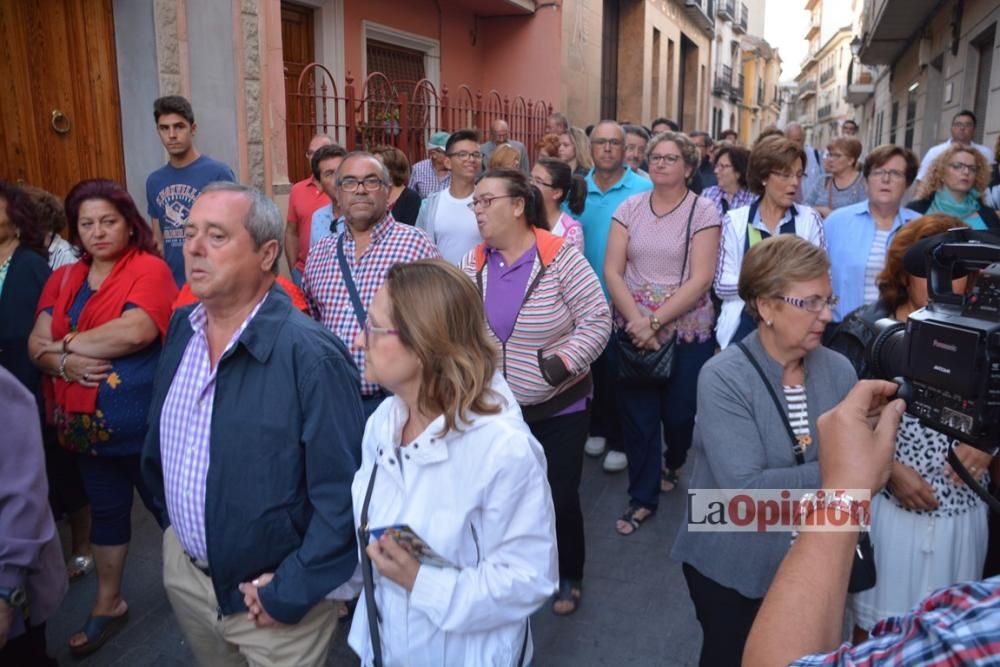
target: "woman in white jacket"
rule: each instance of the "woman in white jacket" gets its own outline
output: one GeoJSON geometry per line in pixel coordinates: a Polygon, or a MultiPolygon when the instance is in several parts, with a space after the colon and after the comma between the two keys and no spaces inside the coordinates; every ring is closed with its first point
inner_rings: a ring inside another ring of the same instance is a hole
{"type": "Polygon", "coordinates": [[[716,328],[716,341],[722,349],[739,340],[757,328],[751,317],[744,312],[744,303],[738,295],[738,284],[743,258],[748,250],[759,241],[777,234],[793,233],[825,250],[822,217],[812,208],[794,202],[803,177],[806,155],[798,144],[781,136],[772,136],[759,141],[751,151],[747,177],[749,189],[758,197],[751,205],[731,210],[723,217],[719,260],[714,281],[714,289],[722,304],[716,328]]]}
{"type": "Polygon", "coordinates": [[[529,664],[532,654],[528,617],[556,591],[558,576],[553,510],[543,451],[523,421],[517,403],[496,367],[496,350],[485,332],[482,302],[472,282],[453,266],[439,259],[394,265],[371,305],[365,327],[354,343],[366,353],[365,377],[393,393],[368,420],[363,442],[363,460],[352,487],[355,518],[364,551],[372,566],[373,591],[362,596],[353,619],[348,642],[366,665],[377,665],[367,598],[375,600],[381,665],[446,666],[478,665],[512,667],[529,664]],[[378,529],[406,525],[441,559],[434,563],[415,558],[405,544],[378,529]]]}

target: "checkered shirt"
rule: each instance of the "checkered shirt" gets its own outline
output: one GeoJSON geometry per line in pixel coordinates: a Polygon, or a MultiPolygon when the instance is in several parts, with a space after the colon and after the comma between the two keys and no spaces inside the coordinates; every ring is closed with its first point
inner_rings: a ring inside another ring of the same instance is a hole
{"type": "MultiPolygon", "coordinates": [[[[370,243],[359,260],[355,259],[356,244],[349,228],[343,234],[322,239],[310,251],[305,268],[302,285],[312,316],[340,338],[351,351],[363,378],[364,375],[364,350],[353,350],[353,342],[362,329],[356,318],[347,287],[341,275],[336,246],[338,237],[344,236],[344,253],[366,314],[376,292],[384,282],[388,271],[394,264],[441,256],[422,230],[397,222],[388,213],[386,218],[372,227],[370,243]]],[[[362,382],[361,388],[362,396],[368,397],[380,392],[377,384],[362,382]]]]}
{"type": "MultiPolygon", "coordinates": [[[[208,561],[205,519],[205,500],[210,457],[210,445],[216,374],[218,367],[212,368],[206,332],[207,316],[203,305],[198,304],[188,316],[193,331],[164,402],[161,417],[160,444],[167,510],[178,540],[188,554],[196,559],[208,561]]],[[[265,294],[230,340],[220,358],[235,344],[267,298],[265,294]]]]}
{"type": "Polygon", "coordinates": [[[408,186],[417,192],[421,198],[426,198],[431,194],[446,189],[450,186],[451,178],[451,173],[449,172],[442,178],[439,179],[430,158],[415,163],[411,171],[411,180],[408,186]]]}

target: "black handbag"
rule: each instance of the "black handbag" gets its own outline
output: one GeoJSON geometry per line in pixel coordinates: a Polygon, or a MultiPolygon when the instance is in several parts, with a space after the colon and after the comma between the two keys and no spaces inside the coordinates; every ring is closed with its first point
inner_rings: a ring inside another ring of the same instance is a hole
{"type": "MultiPolygon", "coordinates": [[[[676,332],[668,341],[661,344],[659,350],[649,350],[635,346],[628,332],[622,328],[616,328],[613,340],[617,346],[618,358],[618,380],[630,384],[663,384],[671,377],[676,353],[676,332]]],[[[682,266],[681,279],[683,283],[690,246],[690,233],[693,216],[697,202],[697,196],[695,196],[689,214],[686,227],[684,260],[682,266]]]]}
{"type": "MultiPolygon", "coordinates": [[[[873,588],[876,583],[876,572],[874,558],[874,549],[868,532],[861,532],[856,549],[848,586],[848,593],[857,593],[873,588]]],[[[802,466],[805,462],[803,451],[788,420],[787,415],[775,391],[766,377],[758,362],[742,342],[735,343],[750,362],[762,380],[780,415],[790,437],[795,458],[797,464],[802,466]]]]}

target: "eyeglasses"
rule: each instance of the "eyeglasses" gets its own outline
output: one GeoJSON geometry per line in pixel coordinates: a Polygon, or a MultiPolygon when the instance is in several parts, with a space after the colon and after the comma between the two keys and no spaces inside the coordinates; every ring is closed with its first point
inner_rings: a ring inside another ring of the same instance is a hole
{"type": "Polygon", "coordinates": [[[832,159],[837,159],[845,157],[845,154],[837,152],[828,152],[826,155],[827,158],[832,159]]]}
{"type": "Polygon", "coordinates": [[[399,335],[399,330],[390,328],[380,327],[372,325],[370,320],[366,320],[363,329],[363,337],[364,347],[366,350],[370,348],[370,343],[373,333],[387,335],[399,335]]]}
{"type": "Polygon", "coordinates": [[[385,185],[384,181],[380,178],[371,174],[362,179],[351,177],[347,177],[340,179],[337,183],[338,187],[349,192],[356,192],[359,185],[363,185],[365,190],[369,191],[373,191],[377,190],[385,185]]]}
{"type": "Polygon", "coordinates": [[[971,122],[963,122],[957,121],[952,123],[952,127],[962,129],[973,129],[975,126],[975,124],[971,122]]]}
{"type": "Polygon", "coordinates": [[[593,147],[602,148],[608,146],[615,148],[618,148],[624,145],[624,140],[618,139],[596,138],[598,139],[591,139],[591,144],[593,147]]]}
{"type": "Polygon", "coordinates": [[[514,195],[502,195],[498,196],[486,195],[479,198],[475,198],[466,205],[470,210],[475,211],[477,207],[481,207],[484,210],[489,209],[494,201],[500,199],[517,197],[514,195]]]}
{"type": "Polygon", "coordinates": [[[973,175],[977,173],[979,169],[977,165],[972,165],[959,162],[953,162],[947,165],[952,169],[959,172],[964,172],[973,175]]]}
{"type": "Polygon", "coordinates": [[[550,182],[546,182],[534,176],[529,176],[529,182],[537,187],[540,186],[550,187],[550,188],[554,187],[554,184],[550,182]]]}
{"type": "Polygon", "coordinates": [[[818,314],[826,308],[830,308],[831,310],[837,306],[840,299],[836,296],[832,296],[828,298],[820,297],[799,298],[781,295],[780,297],[784,302],[812,313],[818,314]]]}
{"type": "Polygon", "coordinates": [[[447,153],[448,157],[456,158],[461,161],[467,160],[471,158],[478,161],[482,159],[482,153],[477,151],[476,152],[462,151],[457,151],[459,152],[447,153]]]}
{"type": "Polygon", "coordinates": [[[803,171],[794,172],[788,171],[774,171],[768,175],[780,178],[784,180],[790,180],[794,178],[801,180],[804,175],[803,171]]]}
{"type": "Polygon", "coordinates": [[[682,159],[682,155],[672,154],[651,154],[648,158],[649,165],[654,165],[662,163],[669,165],[675,165],[682,159]]]}
{"type": "Polygon", "coordinates": [[[870,172],[870,177],[877,179],[901,180],[905,178],[905,172],[894,169],[875,169],[870,172]]]}
{"type": "Polygon", "coordinates": [[[715,170],[723,171],[728,169],[732,169],[733,167],[731,164],[720,162],[715,163],[715,170]]]}

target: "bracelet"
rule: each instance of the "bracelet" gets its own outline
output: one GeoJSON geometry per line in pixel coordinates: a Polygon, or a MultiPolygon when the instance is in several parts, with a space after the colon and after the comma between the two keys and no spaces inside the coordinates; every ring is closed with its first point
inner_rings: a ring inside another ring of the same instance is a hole
{"type": "Polygon", "coordinates": [[[62,349],[63,353],[69,353],[68,345],[73,338],[75,338],[78,332],[71,332],[66,334],[62,340],[62,349]]]}
{"type": "MultiPolygon", "coordinates": [[[[798,526],[805,526],[808,518],[818,511],[833,510],[838,513],[838,522],[842,517],[841,513],[846,513],[852,522],[862,530],[870,526],[870,516],[864,504],[848,494],[830,495],[819,497],[813,493],[805,493],[799,502],[798,526]]],[[[792,530],[791,540],[793,544],[800,532],[799,530],[792,530]]]]}
{"type": "Polygon", "coordinates": [[[68,352],[63,352],[60,357],[59,364],[59,376],[67,383],[71,382],[71,380],[66,373],[65,367],[67,358],[69,354],[68,352]]]}

